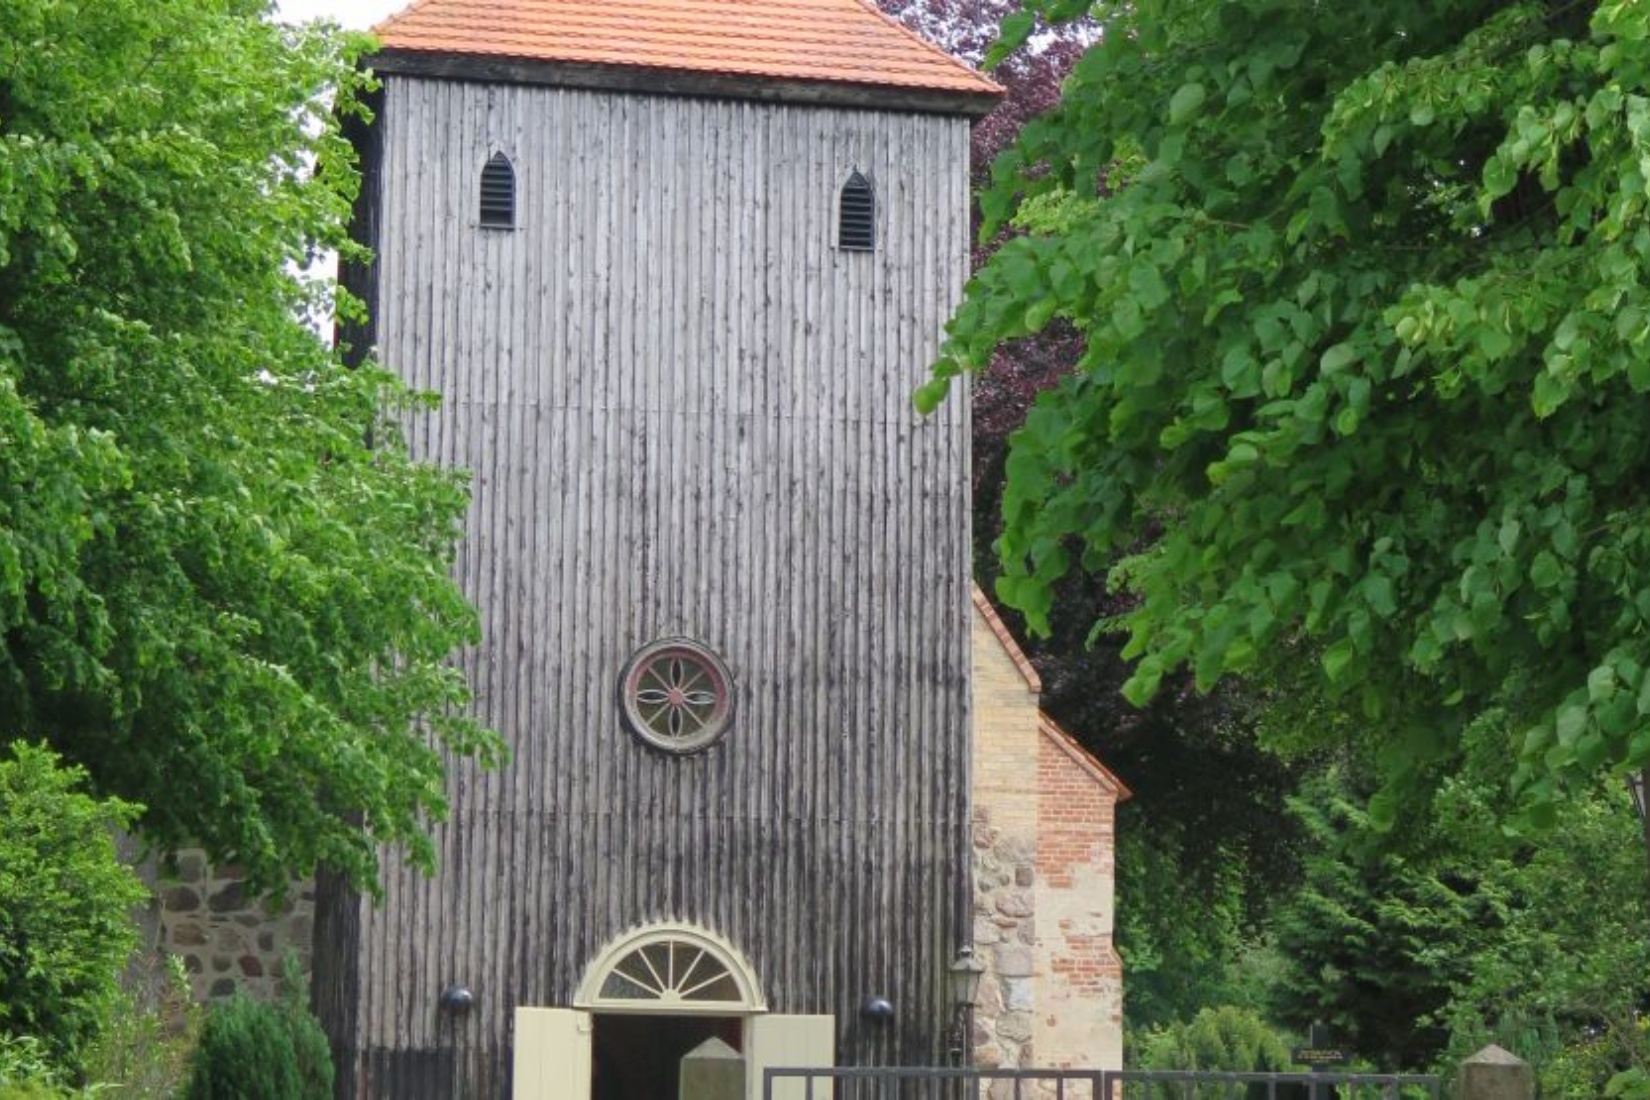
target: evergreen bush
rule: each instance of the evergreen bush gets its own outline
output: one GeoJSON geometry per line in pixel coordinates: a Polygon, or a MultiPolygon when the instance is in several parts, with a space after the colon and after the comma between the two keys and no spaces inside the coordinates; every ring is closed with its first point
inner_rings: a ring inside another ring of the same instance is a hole
{"type": "MultiPolygon", "coordinates": [[[[1141,1041],[1138,1058],[1140,1069],[1229,1072],[1286,1072],[1290,1069],[1288,1040],[1254,1010],[1228,1005],[1201,1010],[1190,1022],[1180,1022],[1153,1030],[1141,1041]]],[[[1244,1093],[1250,1097],[1269,1096],[1267,1085],[1252,1085],[1244,1093]]],[[[1177,1085],[1160,1095],[1179,1095],[1177,1085]]],[[[1280,1088],[1275,1095],[1281,1097],[1295,1095],[1280,1088]]]]}
{"type": "Polygon", "coordinates": [[[238,994],[230,1000],[213,1005],[207,1015],[183,1100],[331,1100],[334,1073],[326,1038],[317,1021],[295,994],[279,1005],[263,1004],[238,994]]]}

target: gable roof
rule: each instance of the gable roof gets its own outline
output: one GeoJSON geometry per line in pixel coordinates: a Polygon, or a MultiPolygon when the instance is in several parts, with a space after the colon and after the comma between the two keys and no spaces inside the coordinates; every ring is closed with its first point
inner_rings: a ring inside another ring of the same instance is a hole
{"type": "Polygon", "coordinates": [[[1002,88],[862,0],[418,0],[374,28],[386,54],[414,53],[736,77],[916,90],[994,103],[1002,88]]]}

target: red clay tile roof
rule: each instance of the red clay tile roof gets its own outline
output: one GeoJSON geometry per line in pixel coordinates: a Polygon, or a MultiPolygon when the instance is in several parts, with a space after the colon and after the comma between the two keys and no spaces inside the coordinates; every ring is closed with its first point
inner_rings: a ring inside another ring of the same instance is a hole
{"type": "Polygon", "coordinates": [[[374,28],[386,50],[487,56],[523,60],[625,66],[780,79],[889,86],[978,95],[1000,93],[998,86],[862,0],[419,0],[374,28]]]}

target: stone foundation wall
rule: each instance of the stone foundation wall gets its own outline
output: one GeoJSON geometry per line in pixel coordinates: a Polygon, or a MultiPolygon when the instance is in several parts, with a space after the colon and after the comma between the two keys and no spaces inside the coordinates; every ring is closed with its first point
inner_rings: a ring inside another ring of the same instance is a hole
{"type": "Polygon", "coordinates": [[[288,953],[305,976],[311,967],[315,892],[313,881],[294,883],[283,906],[271,911],[263,901],[246,896],[237,867],[213,868],[198,850],[180,853],[175,877],[161,877],[156,884],[158,902],[157,948],[183,958],[197,999],[225,999],[238,990],[258,999],[272,999],[284,991],[288,953]]]}

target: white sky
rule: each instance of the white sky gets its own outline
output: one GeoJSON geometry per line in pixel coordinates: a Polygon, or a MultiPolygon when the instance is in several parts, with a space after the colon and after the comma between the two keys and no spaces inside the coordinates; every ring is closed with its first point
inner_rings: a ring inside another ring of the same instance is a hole
{"type": "Polygon", "coordinates": [[[278,0],[277,10],[282,21],[296,22],[319,18],[329,18],[348,28],[364,30],[410,4],[412,0],[278,0]]]}

